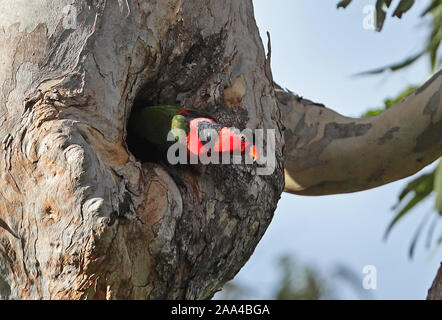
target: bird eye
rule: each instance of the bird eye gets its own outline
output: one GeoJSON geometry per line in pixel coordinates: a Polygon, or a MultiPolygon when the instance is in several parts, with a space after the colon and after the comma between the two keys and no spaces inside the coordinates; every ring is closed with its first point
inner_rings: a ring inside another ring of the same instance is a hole
{"type": "Polygon", "coordinates": [[[241,141],[244,142],[246,141],[246,137],[245,136],[241,134],[240,137],[241,141]]]}

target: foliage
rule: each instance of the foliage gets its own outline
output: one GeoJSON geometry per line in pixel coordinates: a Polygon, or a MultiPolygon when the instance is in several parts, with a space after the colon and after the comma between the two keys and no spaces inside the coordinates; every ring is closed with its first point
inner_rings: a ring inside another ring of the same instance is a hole
{"type": "Polygon", "coordinates": [[[280,259],[280,267],[282,271],[282,274],[279,287],[276,294],[276,300],[311,300],[328,299],[332,297],[326,288],[325,281],[321,280],[320,276],[313,268],[302,266],[299,264],[293,262],[288,256],[285,256],[280,259]]]}
{"type": "MultiPolygon", "coordinates": [[[[439,161],[438,166],[431,172],[419,176],[407,184],[399,196],[398,200],[393,209],[398,211],[386,230],[384,238],[386,239],[395,225],[400,220],[415,207],[434,194],[435,198],[435,211],[442,217],[442,161],[439,161]]],[[[371,109],[364,114],[365,117],[374,116],[389,108],[416,90],[418,86],[410,86],[398,94],[395,98],[391,98],[384,100],[384,106],[377,108],[371,109]]],[[[409,249],[409,257],[413,257],[415,248],[418,240],[427,222],[431,219],[431,215],[426,215],[422,220],[421,224],[417,227],[409,249]]],[[[434,217],[428,229],[427,236],[427,247],[431,246],[433,235],[438,218],[434,217]]],[[[442,237],[436,242],[442,243],[442,237]]]]}
{"type": "MultiPolygon", "coordinates": [[[[376,5],[376,30],[381,31],[385,22],[386,14],[385,8],[389,8],[393,0],[377,0],[376,5]]],[[[399,18],[412,7],[415,1],[413,0],[401,0],[397,7],[392,16],[395,16],[399,18]]],[[[346,8],[353,0],[343,0],[338,3],[337,8],[346,8]]]]}
{"type": "MultiPolygon", "coordinates": [[[[442,61],[438,53],[442,39],[442,0],[431,0],[429,6],[421,13],[421,17],[431,16],[430,29],[424,48],[416,54],[408,57],[401,61],[372,70],[366,71],[359,74],[376,74],[381,73],[387,70],[396,71],[411,65],[423,56],[428,56],[430,60],[431,70],[435,71],[437,67],[441,65],[442,61]]],[[[390,8],[392,0],[376,0],[376,30],[381,31],[383,27],[387,14],[386,10],[390,8]]],[[[406,12],[412,8],[415,3],[415,0],[401,0],[392,14],[393,17],[401,18],[406,12]]],[[[346,8],[353,0],[343,0],[338,3],[337,8],[346,8]]]]}
{"type": "MultiPolygon", "coordinates": [[[[385,234],[384,239],[386,239],[395,225],[400,220],[415,207],[434,194],[436,199],[435,204],[436,212],[442,215],[442,161],[439,161],[437,168],[431,172],[419,176],[407,184],[399,196],[398,200],[393,209],[397,211],[395,216],[387,228],[385,234]]],[[[365,117],[374,116],[391,107],[416,90],[419,86],[409,86],[395,97],[384,100],[384,106],[368,110],[363,116],[365,117]]],[[[409,256],[413,257],[417,242],[427,222],[432,219],[430,214],[423,217],[421,223],[416,230],[409,249],[409,256]]],[[[427,247],[431,246],[434,230],[438,219],[434,217],[428,229],[427,236],[427,247]]],[[[442,238],[437,241],[440,243],[442,238]]]]}
{"type": "MultiPolygon", "coordinates": [[[[394,208],[400,207],[401,208],[391,222],[386,231],[385,238],[388,236],[394,225],[417,205],[427,198],[433,193],[434,185],[434,172],[423,174],[413,180],[402,190],[397,203],[394,208]]],[[[416,230],[409,249],[409,255],[411,259],[414,254],[415,247],[424,227],[431,217],[432,216],[428,214],[423,217],[422,221],[416,230]]],[[[433,219],[433,222],[428,231],[427,236],[427,247],[431,243],[433,231],[437,220],[433,219]]]]}
{"type": "Polygon", "coordinates": [[[365,114],[361,115],[364,117],[374,116],[389,108],[409,95],[415,91],[418,87],[416,86],[410,86],[398,94],[395,98],[388,98],[384,100],[384,106],[381,107],[368,110],[365,114]]]}
{"type": "MultiPolygon", "coordinates": [[[[280,275],[276,290],[270,297],[265,297],[266,299],[287,300],[308,300],[329,299],[333,298],[331,292],[328,288],[329,284],[313,267],[306,266],[294,261],[287,254],[280,258],[278,263],[280,275]]],[[[214,297],[217,299],[247,299],[256,294],[256,288],[240,285],[234,280],[225,284],[222,291],[214,297]]]]}
{"type": "MultiPolygon", "coordinates": [[[[385,234],[386,239],[394,225],[414,208],[432,195],[435,195],[435,210],[438,214],[432,221],[427,233],[427,248],[431,245],[434,229],[442,213],[442,161],[439,161],[437,168],[429,173],[423,174],[414,179],[404,188],[399,196],[397,204],[392,208],[398,210],[395,216],[387,228],[385,234]]],[[[424,49],[418,53],[399,62],[359,74],[377,74],[387,70],[396,71],[400,70],[412,64],[424,55],[428,55],[430,59],[432,73],[434,72],[437,66],[441,65],[441,60],[438,53],[442,38],[442,0],[431,0],[429,6],[422,12],[421,17],[425,17],[431,15],[431,20],[430,29],[424,49]]],[[[418,86],[410,86],[391,99],[386,99],[382,107],[368,110],[363,116],[367,117],[376,115],[389,108],[416,90],[418,86]]],[[[377,31],[381,31],[385,21],[386,15],[386,9],[390,8],[393,0],[376,0],[376,27],[377,31]]],[[[413,257],[415,246],[427,222],[431,219],[431,215],[427,214],[417,228],[409,249],[409,256],[413,257]]],[[[412,8],[415,3],[415,0],[401,0],[391,16],[395,17],[402,18],[402,15],[412,8]]],[[[339,2],[337,8],[346,8],[353,0],[345,0],[339,2]]],[[[442,235],[437,242],[442,245],[442,235]]]]}
{"type": "MultiPolygon", "coordinates": [[[[361,282],[362,280],[360,274],[356,273],[344,265],[336,265],[332,268],[331,272],[327,272],[327,278],[321,273],[311,266],[302,264],[287,255],[280,257],[278,262],[279,270],[279,279],[276,289],[270,297],[262,297],[265,299],[290,300],[307,300],[334,299],[338,298],[335,293],[338,281],[346,283],[357,294],[363,298],[368,298],[370,293],[362,289],[361,282]]],[[[241,286],[234,280],[224,285],[223,290],[214,297],[217,299],[245,299],[256,298],[256,288],[241,286]]]]}

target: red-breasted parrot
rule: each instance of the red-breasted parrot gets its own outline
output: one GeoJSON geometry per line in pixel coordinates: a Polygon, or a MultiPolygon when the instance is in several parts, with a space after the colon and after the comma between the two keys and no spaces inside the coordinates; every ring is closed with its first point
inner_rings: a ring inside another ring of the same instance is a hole
{"type": "MultiPolygon", "coordinates": [[[[222,153],[228,152],[232,153],[236,151],[242,154],[248,153],[255,162],[259,156],[259,151],[252,143],[248,141],[244,135],[238,134],[227,127],[221,125],[203,113],[192,109],[168,105],[142,107],[134,110],[129,123],[129,129],[139,137],[143,138],[152,144],[160,147],[163,149],[171,145],[175,141],[168,141],[167,137],[170,131],[174,132],[177,129],[181,129],[186,134],[185,141],[188,152],[198,156],[203,152],[207,154],[208,150],[204,145],[208,142],[201,141],[201,132],[205,129],[214,129],[218,133],[214,138],[215,140],[211,151],[222,153]]],[[[180,137],[178,135],[174,138],[178,141],[180,137]]]]}

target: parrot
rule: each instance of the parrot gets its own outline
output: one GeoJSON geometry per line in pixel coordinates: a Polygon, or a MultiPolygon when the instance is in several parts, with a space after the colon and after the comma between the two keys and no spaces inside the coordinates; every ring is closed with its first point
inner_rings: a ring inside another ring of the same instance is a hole
{"type": "Polygon", "coordinates": [[[177,141],[185,142],[187,148],[188,154],[199,155],[203,152],[207,154],[211,151],[217,152],[221,154],[226,152],[233,153],[235,151],[243,155],[247,152],[254,162],[258,160],[259,154],[258,148],[248,141],[244,135],[238,134],[229,128],[218,123],[208,115],[196,110],[170,105],[158,105],[154,106],[139,107],[134,110],[129,121],[129,130],[138,137],[155,146],[163,153],[169,146],[177,141]],[[201,140],[203,129],[214,129],[218,134],[214,137],[206,137],[205,141],[201,140]],[[174,134],[175,141],[168,141],[167,138],[170,131],[174,134]],[[205,146],[207,140],[212,143],[212,149],[208,150],[205,146]],[[181,137],[179,133],[184,133],[186,137],[181,137]]]}

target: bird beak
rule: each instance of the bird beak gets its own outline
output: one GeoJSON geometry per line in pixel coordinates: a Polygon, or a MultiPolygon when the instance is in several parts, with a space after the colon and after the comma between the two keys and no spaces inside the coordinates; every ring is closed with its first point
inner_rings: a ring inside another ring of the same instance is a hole
{"type": "Polygon", "coordinates": [[[253,162],[256,162],[259,157],[259,152],[258,148],[257,148],[253,145],[252,145],[249,150],[249,155],[253,160],[253,162]]]}

